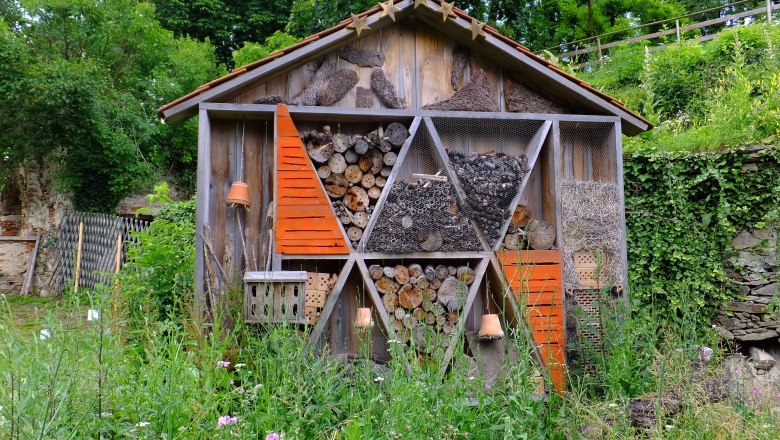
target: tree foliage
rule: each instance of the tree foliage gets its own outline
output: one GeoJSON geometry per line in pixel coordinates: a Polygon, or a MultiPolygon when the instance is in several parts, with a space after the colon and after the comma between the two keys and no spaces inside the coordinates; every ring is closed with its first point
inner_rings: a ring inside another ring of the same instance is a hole
{"type": "Polygon", "coordinates": [[[101,1],[30,0],[2,3],[10,21],[0,22],[0,89],[4,98],[0,106],[0,156],[3,162],[2,172],[7,173],[26,160],[46,160],[57,164],[57,176],[61,189],[69,193],[76,209],[105,212],[112,211],[120,199],[149,182],[154,174],[171,174],[189,181],[194,175],[196,132],[192,123],[176,126],[163,125],[157,121],[156,110],[159,106],[191,90],[219,74],[211,45],[187,38],[177,39],[157,22],[153,5],[129,0],[101,1]]]}
{"type": "Polygon", "coordinates": [[[177,37],[189,36],[201,41],[209,40],[215,47],[218,61],[229,68],[233,67],[232,53],[247,42],[261,42],[285,26],[290,15],[292,3],[288,1],[256,0],[197,0],[193,1],[175,0],[154,0],[157,7],[157,17],[165,28],[172,30],[177,37]]]}

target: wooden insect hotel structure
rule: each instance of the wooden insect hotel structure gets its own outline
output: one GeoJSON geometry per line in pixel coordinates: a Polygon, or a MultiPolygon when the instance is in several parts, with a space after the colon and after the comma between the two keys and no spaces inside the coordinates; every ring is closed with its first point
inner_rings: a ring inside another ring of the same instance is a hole
{"type": "MultiPolygon", "coordinates": [[[[287,321],[311,326],[310,347],[346,357],[358,354],[361,332],[370,334],[372,360],[387,360],[389,341],[441,356],[445,367],[458,347],[473,358],[488,385],[498,379],[511,359],[510,340],[527,334],[533,339],[542,364],[557,389],[564,389],[566,328],[578,325],[564,307],[568,303],[597,314],[598,289],[625,296],[627,285],[621,146],[621,134],[633,135],[652,128],[650,122],[448,3],[431,0],[390,0],[296,44],[234,71],[159,109],[159,116],[172,123],[199,115],[196,299],[205,306],[227,285],[244,284],[246,321],[260,323],[287,321]]],[[[598,330],[585,335],[598,339],[598,330]]]]}

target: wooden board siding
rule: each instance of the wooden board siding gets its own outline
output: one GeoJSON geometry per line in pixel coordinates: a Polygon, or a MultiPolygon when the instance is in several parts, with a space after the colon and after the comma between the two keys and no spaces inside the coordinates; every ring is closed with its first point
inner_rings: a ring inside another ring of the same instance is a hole
{"type": "Polygon", "coordinates": [[[285,106],[279,104],[276,117],[277,131],[277,168],[276,183],[277,192],[275,240],[277,254],[308,254],[315,255],[350,254],[341,229],[313,168],[298,132],[285,106]]]}
{"type": "MultiPolygon", "coordinates": [[[[349,43],[359,49],[377,51],[386,57],[382,69],[400,96],[405,99],[408,108],[413,109],[448,99],[455,93],[450,80],[452,68],[452,50],[462,43],[421,21],[411,17],[355,40],[349,43]]],[[[321,61],[326,60],[334,64],[337,69],[349,69],[358,73],[358,86],[370,88],[370,78],[373,68],[358,66],[338,57],[338,49],[333,49],[322,54],[317,61],[309,61],[277,73],[267,79],[248,86],[224,98],[219,98],[216,102],[251,103],[256,99],[268,95],[280,95],[291,104],[300,104],[302,92],[310,83],[321,61]]],[[[504,110],[502,69],[498,64],[473,49],[463,75],[463,84],[467,83],[472,74],[481,69],[485,71],[499,109],[504,110]]],[[[356,104],[356,86],[332,107],[354,108],[356,104]]],[[[373,108],[387,108],[375,95],[373,108]]]]}
{"type": "Polygon", "coordinates": [[[549,251],[498,251],[497,256],[512,291],[526,311],[525,320],[531,331],[535,342],[540,349],[542,360],[547,367],[554,386],[560,392],[565,389],[565,368],[564,345],[565,323],[563,308],[562,269],[560,251],[553,250],[549,251]]]}

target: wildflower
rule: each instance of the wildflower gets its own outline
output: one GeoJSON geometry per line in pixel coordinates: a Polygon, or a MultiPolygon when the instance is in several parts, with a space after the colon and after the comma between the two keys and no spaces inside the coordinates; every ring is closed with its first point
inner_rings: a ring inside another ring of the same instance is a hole
{"type": "Polygon", "coordinates": [[[374,382],[383,382],[385,380],[384,377],[380,376],[379,376],[374,379],[374,382]]]}
{"type": "Polygon", "coordinates": [[[239,394],[243,394],[245,393],[245,389],[242,387],[238,387],[236,390],[237,393],[239,394]]]}
{"type": "Polygon", "coordinates": [[[715,329],[717,326],[713,324],[711,327],[713,329],[715,329]]]}
{"type": "Polygon", "coordinates": [[[607,405],[611,408],[616,408],[618,405],[615,403],[610,403],[607,405]]]}
{"type": "Polygon", "coordinates": [[[42,329],[40,332],[40,340],[45,340],[51,337],[51,334],[49,330],[47,329],[42,329]]]}
{"type": "Polygon", "coordinates": [[[218,368],[226,368],[226,369],[230,366],[230,362],[229,361],[225,361],[219,360],[221,361],[217,361],[216,366],[218,368]]]}
{"type": "Polygon", "coordinates": [[[273,432],[266,434],[265,440],[280,440],[280,435],[277,433],[273,432]]]}
{"type": "Polygon", "coordinates": [[[390,339],[387,341],[389,344],[396,343],[400,344],[400,341],[395,339],[390,339]]]}
{"type": "Polygon", "coordinates": [[[243,367],[247,365],[244,363],[238,363],[234,365],[234,369],[238,371],[243,367]]]}
{"type": "Polygon", "coordinates": [[[232,379],[229,381],[230,385],[235,385],[235,381],[232,379]]]}
{"type": "Polygon", "coordinates": [[[180,426],[178,429],[178,431],[183,433],[184,432],[188,429],[184,426],[180,426]]]}
{"type": "Polygon", "coordinates": [[[670,424],[666,424],[668,425],[665,425],[665,429],[670,430],[674,428],[674,426],[670,424]]]}
{"type": "Polygon", "coordinates": [[[142,421],[135,424],[136,429],[137,428],[144,428],[149,426],[150,424],[150,422],[142,421]]]}
{"type": "Polygon", "coordinates": [[[468,376],[467,379],[471,381],[471,380],[475,380],[475,377],[473,376],[468,376]]]}
{"type": "Polygon", "coordinates": [[[761,390],[757,387],[753,387],[751,390],[751,394],[754,396],[758,396],[761,394],[761,390]]]}
{"type": "Polygon", "coordinates": [[[237,423],[237,417],[232,417],[228,415],[223,415],[225,416],[220,416],[218,420],[217,427],[220,428],[223,426],[237,423]]]}

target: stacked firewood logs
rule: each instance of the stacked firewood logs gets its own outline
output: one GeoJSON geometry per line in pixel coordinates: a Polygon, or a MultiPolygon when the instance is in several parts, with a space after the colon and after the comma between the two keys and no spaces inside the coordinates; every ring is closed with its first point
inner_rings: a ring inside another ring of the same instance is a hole
{"type": "Polygon", "coordinates": [[[302,137],[309,156],[317,168],[317,173],[323,182],[326,191],[331,200],[339,220],[344,226],[352,245],[355,249],[362,237],[377,200],[397,159],[398,152],[409,135],[407,128],[399,123],[392,123],[384,127],[380,126],[366,135],[350,136],[346,134],[332,132],[329,126],[325,126],[321,132],[315,130],[305,133],[302,137]]]}
{"type": "Polygon", "coordinates": [[[373,265],[369,267],[369,273],[379,293],[400,341],[404,343],[412,339],[418,348],[430,351],[432,340],[446,346],[450,338],[445,336],[454,333],[470,287],[475,277],[474,270],[467,266],[424,265],[416,264],[388,266],[373,265]]]}
{"type": "Polygon", "coordinates": [[[487,242],[492,246],[501,238],[502,228],[511,217],[510,206],[518,191],[524,176],[529,172],[527,156],[509,156],[501,153],[493,154],[462,153],[457,151],[448,150],[449,160],[466,194],[470,210],[470,214],[482,231],[487,242]]]}
{"type": "Polygon", "coordinates": [[[415,183],[409,183],[405,181],[396,181],[390,191],[383,208],[380,213],[367,245],[368,251],[396,253],[472,251],[483,250],[474,228],[467,216],[460,210],[455,192],[449,182],[426,181],[415,183]]]}

